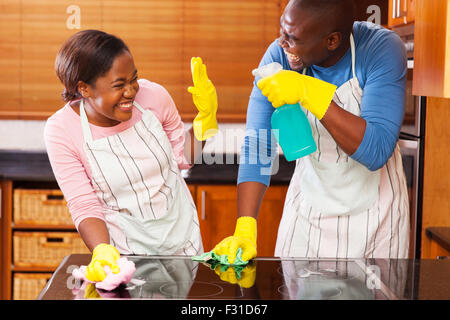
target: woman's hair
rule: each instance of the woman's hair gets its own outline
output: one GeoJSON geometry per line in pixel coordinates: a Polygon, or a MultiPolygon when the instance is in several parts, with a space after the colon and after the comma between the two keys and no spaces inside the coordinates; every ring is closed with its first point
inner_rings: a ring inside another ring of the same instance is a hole
{"type": "Polygon", "coordinates": [[[55,70],[58,77],[65,87],[62,93],[62,99],[66,102],[77,99],[82,97],[78,90],[78,82],[82,81],[94,87],[96,79],[109,71],[115,58],[122,53],[129,50],[125,43],[120,39],[110,34],[97,30],[83,30],[73,35],[63,44],[56,57],[55,64],[55,70]]]}

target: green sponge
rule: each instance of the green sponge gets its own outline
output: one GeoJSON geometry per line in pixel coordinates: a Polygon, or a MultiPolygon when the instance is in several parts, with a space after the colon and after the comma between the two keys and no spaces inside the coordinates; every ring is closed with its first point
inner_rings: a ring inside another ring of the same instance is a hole
{"type": "Polygon", "coordinates": [[[227,271],[228,267],[232,266],[236,274],[237,279],[241,279],[241,273],[248,263],[248,261],[242,261],[242,249],[238,248],[235,260],[236,261],[232,264],[229,263],[227,255],[217,255],[212,251],[204,253],[199,256],[193,256],[192,259],[193,261],[206,262],[210,267],[213,271],[219,264],[222,272],[227,271]]]}

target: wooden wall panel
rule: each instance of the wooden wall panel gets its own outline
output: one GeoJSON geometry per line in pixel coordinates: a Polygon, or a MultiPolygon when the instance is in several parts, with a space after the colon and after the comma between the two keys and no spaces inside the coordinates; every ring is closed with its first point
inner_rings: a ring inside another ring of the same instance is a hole
{"type": "Polygon", "coordinates": [[[0,0],[0,71],[0,95],[3,99],[0,103],[0,118],[16,118],[21,105],[20,92],[20,41],[21,37],[20,26],[20,12],[21,8],[19,2],[15,0],[0,0]]]}
{"type": "Polygon", "coordinates": [[[450,128],[447,123],[450,116],[450,99],[431,98],[427,98],[427,111],[426,122],[424,166],[423,199],[422,228],[422,258],[433,258],[432,253],[431,241],[425,234],[426,228],[437,226],[450,226],[450,181],[449,177],[450,167],[450,128]]]}
{"type": "MultiPolygon", "coordinates": [[[[245,116],[249,97],[252,87],[253,78],[251,71],[257,67],[268,45],[278,36],[279,26],[280,2],[275,0],[253,0],[243,1],[237,0],[217,1],[202,0],[198,1],[185,1],[184,28],[184,61],[190,61],[191,56],[201,56],[206,64],[209,77],[214,83],[217,89],[219,104],[218,119],[245,120],[245,116]]],[[[189,68],[184,68],[184,77],[187,84],[192,82],[189,68]]],[[[182,101],[183,105],[188,105],[191,100],[190,94],[185,92],[182,101]]]]}
{"type": "Polygon", "coordinates": [[[189,62],[182,61],[183,41],[183,0],[141,0],[127,1],[109,0],[103,1],[102,16],[102,29],[107,32],[118,36],[125,41],[133,55],[140,77],[159,83],[167,89],[177,104],[180,112],[184,110],[180,103],[184,91],[183,74],[183,69],[189,69],[189,62]]]}
{"type": "MultiPolygon", "coordinates": [[[[40,1],[28,0],[22,0],[21,19],[21,101],[20,116],[24,118],[45,117],[49,116],[63,105],[61,97],[62,86],[54,71],[54,63],[56,55],[63,42],[71,35],[80,30],[76,29],[68,29],[66,23],[70,15],[66,10],[74,2],[65,0],[61,1],[44,0],[40,1]]],[[[100,10],[100,1],[82,0],[76,2],[81,11],[80,17],[81,29],[100,28],[100,21],[98,17],[100,10]]]]}
{"type": "Polygon", "coordinates": [[[80,30],[92,28],[105,30],[122,38],[130,47],[141,77],[160,83],[170,92],[185,122],[192,120],[197,111],[186,88],[192,84],[190,70],[190,60],[192,56],[200,56],[205,60],[210,77],[216,85],[219,99],[219,109],[218,116],[219,120],[244,121],[253,79],[251,72],[258,64],[266,48],[278,35],[280,14],[288,1],[284,0],[220,0],[216,1],[202,0],[135,0],[129,1],[107,0],[80,0],[75,3],[80,8],[80,29],[67,28],[66,21],[71,15],[66,9],[74,2],[67,0],[18,1],[0,0],[0,27],[1,65],[6,71],[0,77],[0,89],[7,99],[0,104],[0,118],[33,119],[45,119],[63,105],[60,95],[62,87],[54,72],[54,62],[57,51],[65,40],[72,34],[80,30]]]}
{"type": "Polygon", "coordinates": [[[415,25],[415,34],[414,67],[413,94],[421,96],[429,96],[445,98],[450,98],[450,12],[450,2],[447,0],[416,0],[415,25]]]}

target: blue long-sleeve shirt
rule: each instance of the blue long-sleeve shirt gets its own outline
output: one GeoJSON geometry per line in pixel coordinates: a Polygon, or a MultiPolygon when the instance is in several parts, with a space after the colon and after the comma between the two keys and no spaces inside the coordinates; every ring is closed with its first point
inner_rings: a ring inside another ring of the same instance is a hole
{"type": "MultiPolygon", "coordinates": [[[[356,75],[363,91],[361,106],[361,116],[366,122],[366,127],[363,139],[356,151],[350,157],[364,165],[370,170],[376,170],[382,167],[388,160],[392,154],[399,136],[400,129],[404,114],[407,61],[403,42],[394,32],[368,22],[355,22],[353,29],[356,59],[355,63],[356,75]]],[[[238,184],[247,181],[254,181],[269,185],[270,181],[270,172],[277,148],[277,142],[270,133],[271,126],[270,121],[274,108],[256,85],[259,79],[255,79],[247,110],[247,118],[245,139],[242,146],[238,178],[238,184]]],[[[340,86],[353,77],[351,62],[351,49],[334,65],[328,68],[313,66],[307,69],[307,74],[336,85],[340,86]]],[[[261,61],[260,66],[273,62],[279,62],[285,70],[291,70],[285,53],[275,40],[268,48],[261,61]]]]}

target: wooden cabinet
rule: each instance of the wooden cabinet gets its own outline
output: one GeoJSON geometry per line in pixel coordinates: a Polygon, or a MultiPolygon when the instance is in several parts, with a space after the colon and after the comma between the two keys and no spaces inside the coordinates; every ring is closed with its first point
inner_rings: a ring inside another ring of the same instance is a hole
{"type": "Polygon", "coordinates": [[[172,96],[184,121],[191,121],[197,112],[187,87],[193,84],[189,63],[192,56],[202,56],[207,66],[209,76],[216,86],[219,103],[218,119],[222,121],[244,121],[253,79],[251,72],[258,64],[268,45],[278,36],[279,22],[283,0],[254,0],[202,1],[178,0],[133,0],[129,1],[109,0],[80,0],[75,2],[67,0],[18,1],[10,0],[0,0],[0,63],[3,72],[0,76],[0,119],[45,119],[64,104],[61,98],[62,86],[54,71],[54,61],[61,44],[71,35],[83,29],[100,29],[117,35],[126,42],[134,56],[139,76],[159,83],[167,89],[172,96]]]}
{"type": "Polygon", "coordinates": [[[434,98],[429,97],[427,100],[427,106],[425,132],[424,166],[423,189],[423,200],[421,226],[422,230],[421,239],[421,258],[430,258],[434,259],[436,257],[431,239],[426,234],[426,229],[432,227],[450,227],[450,180],[449,176],[450,168],[450,127],[447,122],[450,116],[450,99],[434,98]]]}
{"type": "Polygon", "coordinates": [[[388,27],[392,27],[412,23],[414,22],[415,18],[416,4],[416,0],[389,0],[389,6],[388,27]]]}
{"type": "Polygon", "coordinates": [[[0,279],[0,299],[10,299],[11,295],[11,286],[12,248],[12,232],[11,227],[12,201],[13,185],[11,181],[0,180],[1,196],[1,206],[0,229],[1,241],[0,239],[1,246],[0,259],[1,265],[0,272],[1,270],[0,279]]]}
{"type": "MultiPolygon", "coordinates": [[[[60,190],[55,190],[55,193],[50,193],[46,190],[31,189],[27,190],[17,188],[17,184],[12,181],[1,181],[2,199],[1,232],[2,240],[1,259],[2,265],[1,270],[1,299],[35,299],[53,272],[65,256],[74,253],[86,253],[90,252],[77,232],[70,218],[65,202],[53,196],[60,190]],[[59,214],[63,209],[67,216],[59,214]],[[26,218],[34,215],[34,219],[26,218]],[[41,195],[37,199],[34,195],[41,195]]],[[[30,185],[37,185],[33,181],[30,185]]]]}
{"type": "MultiPolygon", "coordinates": [[[[196,190],[197,196],[197,205],[204,248],[205,251],[211,251],[217,243],[234,233],[237,216],[237,187],[234,185],[199,185],[196,190]]],[[[258,218],[258,235],[257,240],[258,256],[273,256],[274,252],[279,223],[283,209],[287,186],[270,186],[266,192],[260,211],[258,218]]]]}
{"type": "Polygon", "coordinates": [[[417,4],[415,29],[413,95],[443,98],[450,98],[450,61],[449,57],[450,53],[450,2],[446,0],[416,0],[417,4]]]}
{"type": "Polygon", "coordinates": [[[3,280],[4,282],[3,275],[3,251],[5,250],[3,246],[3,226],[2,211],[3,207],[2,198],[2,183],[0,183],[0,247],[1,251],[0,256],[0,300],[4,299],[3,298],[3,280]]]}

